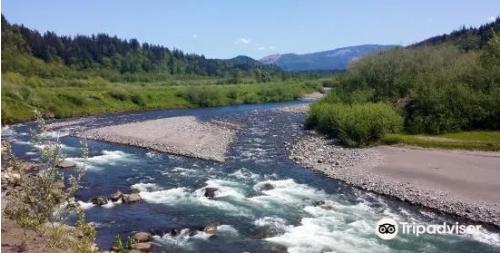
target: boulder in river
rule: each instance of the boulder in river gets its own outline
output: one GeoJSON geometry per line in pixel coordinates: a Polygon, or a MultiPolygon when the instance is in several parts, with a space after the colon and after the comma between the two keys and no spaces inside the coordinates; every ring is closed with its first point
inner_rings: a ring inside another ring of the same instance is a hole
{"type": "Polygon", "coordinates": [[[274,186],[272,184],[268,183],[264,183],[261,187],[261,190],[264,191],[270,190],[274,189],[274,186]]]}
{"type": "Polygon", "coordinates": [[[334,209],[332,205],[328,202],[323,200],[318,200],[320,201],[315,201],[313,202],[313,206],[318,207],[318,206],[323,209],[326,210],[332,210],[334,209]]]}
{"type": "Polygon", "coordinates": [[[209,234],[215,234],[217,232],[218,226],[216,223],[209,223],[211,224],[206,224],[208,225],[203,226],[201,230],[206,233],[209,234]]]}
{"type": "Polygon", "coordinates": [[[123,193],[122,192],[118,190],[119,191],[114,192],[116,193],[111,194],[110,199],[114,202],[118,201],[123,197],[123,193]]]}
{"type": "Polygon", "coordinates": [[[151,250],[151,242],[140,242],[138,243],[134,243],[132,246],[132,248],[141,252],[150,252],[151,250]]]}
{"type": "Polygon", "coordinates": [[[123,202],[127,203],[131,203],[140,201],[141,199],[140,195],[137,193],[133,193],[129,194],[123,194],[122,196],[123,202]]]}
{"type": "Polygon", "coordinates": [[[180,234],[181,233],[181,229],[175,228],[171,230],[170,233],[171,236],[176,236],[180,234]]]}
{"type": "Polygon", "coordinates": [[[108,203],[108,199],[104,196],[98,196],[93,198],[92,197],[91,202],[94,204],[100,206],[104,205],[108,203]]]}
{"type": "Polygon", "coordinates": [[[323,200],[318,200],[320,201],[315,201],[312,203],[314,207],[315,206],[316,208],[316,206],[320,206],[325,204],[326,202],[323,200]]]}
{"type": "Polygon", "coordinates": [[[207,187],[206,189],[205,187],[205,191],[204,196],[210,199],[213,199],[215,196],[215,192],[219,190],[216,188],[211,187],[207,187]]]}
{"type": "Polygon", "coordinates": [[[137,242],[149,242],[151,239],[151,234],[147,232],[138,232],[133,235],[133,239],[137,242]]]}

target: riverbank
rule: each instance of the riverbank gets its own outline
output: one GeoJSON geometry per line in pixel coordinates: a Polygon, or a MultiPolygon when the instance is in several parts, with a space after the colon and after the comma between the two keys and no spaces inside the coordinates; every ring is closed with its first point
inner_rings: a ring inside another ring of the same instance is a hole
{"type": "Polygon", "coordinates": [[[329,177],[340,180],[362,189],[394,197],[410,203],[420,205],[446,213],[466,218],[473,221],[491,224],[500,227],[500,181],[500,169],[498,165],[500,161],[500,153],[496,152],[447,151],[441,150],[386,146],[362,149],[348,149],[335,145],[332,141],[313,133],[310,133],[293,145],[290,150],[290,158],[302,165],[320,172],[329,177]]]}
{"type": "Polygon", "coordinates": [[[40,111],[45,118],[64,118],[93,116],[121,112],[137,112],[164,109],[212,107],[230,105],[268,103],[273,102],[291,101],[317,90],[321,87],[316,83],[307,83],[300,81],[283,81],[260,83],[236,84],[218,84],[201,80],[193,80],[182,82],[168,81],[164,83],[144,83],[110,82],[100,79],[78,80],[64,80],[40,79],[37,85],[26,85],[25,77],[10,73],[2,77],[2,124],[11,124],[29,121],[35,118],[34,109],[40,111]]]}

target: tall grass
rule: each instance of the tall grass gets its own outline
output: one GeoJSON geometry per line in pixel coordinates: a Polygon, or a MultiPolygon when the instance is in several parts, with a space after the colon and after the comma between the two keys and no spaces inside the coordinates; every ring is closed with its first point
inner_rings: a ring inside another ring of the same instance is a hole
{"type": "Polygon", "coordinates": [[[33,109],[39,109],[45,117],[53,117],[60,118],[91,115],[113,112],[135,111],[157,109],[218,106],[234,104],[275,102],[295,99],[306,93],[319,88],[317,84],[305,84],[300,82],[260,83],[253,84],[223,85],[207,84],[207,82],[185,81],[183,85],[173,85],[162,83],[120,83],[110,82],[100,78],[79,79],[45,78],[33,76],[28,77],[15,73],[7,72],[2,75],[2,125],[34,119],[33,109]]]}
{"type": "Polygon", "coordinates": [[[348,105],[340,103],[330,103],[320,102],[312,105],[309,118],[309,124],[321,132],[333,137],[337,138],[344,144],[351,147],[366,146],[379,141],[383,138],[385,134],[398,132],[401,129],[403,121],[401,116],[389,105],[382,103],[369,103],[348,105]]]}

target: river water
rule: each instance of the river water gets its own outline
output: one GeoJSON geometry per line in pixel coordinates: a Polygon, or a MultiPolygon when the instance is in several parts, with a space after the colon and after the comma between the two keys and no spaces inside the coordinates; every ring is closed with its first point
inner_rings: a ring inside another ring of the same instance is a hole
{"type": "MultiPolygon", "coordinates": [[[[231,147],[228,160],[224,163],[219,163],[154,152],[149,150],[97,141],[89,141],[90,156],[86,165],[87,171],[82,183],[84,188],[76,195],[86,211],[88,220],[97,225],[97,243],[103,248],[109,248],[115,236],[119,235],[125,238],[134,231],[151,231],[154,235],[153,252],[382,252],[500,252],[500,231],[491,228],[463,235],[398,235],[395,239],[387,241],[379,239],[375,234],[375,223],[385,216],[399,221],[427,224],[456,223],[453,218],[388,198],[356,189],[302,167],[287,158],[286,145],[300,137],[304,116],[296,113],[279,112],[273,109],[304,102],[291,102],[260,105],[248,105],[203,109],[166,110],[140,113],[117,114],[93,119],[83,124],[96,126],[183,115],[194,115],[203,120],[214,119],[229,119],[244,125],[231,147]],[[139,190],[143,201],[132,204],[109,204],[100,207],[92,205],[89,199],[97,195],[109,195],[117,190],[129,192],[131,188],[139,190]],[[219,223],[218,230],[215,236],[200,232],[193,236],[184,231],[174,236],[169,233],[172,229],[197,228],[209,223],[219,223]],[[218,189],[215,199],[204,198],[204,187],[214,187],[218,189]],[[333,208],[327,209],[313,205],[315,201],[324,201],[333,208]]],[[[36,149],[28,133],[33,124],[19,124],[2,129],[3,138],[11,139],[14,153],[24,159],[37,159],[36,149]]],[[[70,129],[61,129],[50,134],[60,137],[64,153],[69,159],[81,164],[78,138],[68,135],[70,129]]]]}

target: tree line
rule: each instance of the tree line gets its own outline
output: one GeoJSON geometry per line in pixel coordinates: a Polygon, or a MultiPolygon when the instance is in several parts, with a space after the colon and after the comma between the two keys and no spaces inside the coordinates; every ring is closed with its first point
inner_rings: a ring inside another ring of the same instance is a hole
{"type": "Polygon", "coordinates": [[[127,40],[101,33],[94,35],[61,36],[49,31],[42,34],[23,25],[10,24],[2,14],[2,51],[4,58],[17,57],[21,54],[29,55],[42,60],[47,63],[59,63],[76,70],[101,69],[109,70],[123,74],[146,73],[161,73],[167,75],[192,75],[222,77],[240,75],[248,76],[253,75],[261,81],[267,81],[266,76],[282,75],[276,66],[262,64],[248,57],[237,57],[229,60],[213,59],[207,59],[203,55],[189,54],[177,49],[170,49],[163,46],[146,43],[141,43],[136,39],[127,40]]]}

